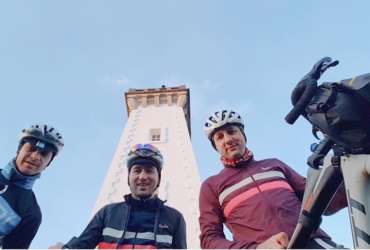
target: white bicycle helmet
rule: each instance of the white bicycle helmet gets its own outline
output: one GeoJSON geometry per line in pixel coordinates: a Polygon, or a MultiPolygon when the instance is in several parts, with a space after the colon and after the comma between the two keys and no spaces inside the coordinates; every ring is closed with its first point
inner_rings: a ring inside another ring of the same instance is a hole
{"type": "Polygon", "coordinates": [[[244,124],[243,120],[240,115],[236,112],[232,110],[220,110],[213,113],[212,114],[207,120],[204,125],[204,131],[207,137],[212,141],[212,137],[215,132],[218,129],[222,127],[227,124],[233,124],[241,127],[244,128],[244,124]]]}
{"type": "Polygon", "coordinates": [[[55,155],[61,151],[64,145],[64,141],[62,136],[54,127],[44,124],[34,124],[29,128],[23,129],[20,136],[20,142],[23,142],[25,139],[30,138],[35,138],[46,143],[48,143],[54,146],[56,150],[55,155]]]}

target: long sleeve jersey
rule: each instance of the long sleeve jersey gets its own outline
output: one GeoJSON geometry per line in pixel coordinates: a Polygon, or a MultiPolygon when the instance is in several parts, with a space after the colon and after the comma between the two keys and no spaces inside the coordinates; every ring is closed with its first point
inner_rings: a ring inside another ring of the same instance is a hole
{"type": "MultiPolygon", "coordinates": [[[[275,234],[285,232],[291,237],[298,221],[305,187],[305,179],[284,163],[276,159],[269,159],[258,161],[252,159],[235,168],[224,168],[220,173],[205,180],[201,187],[200,198],[200,216],[199,220],[201,231],[200,239],[202,248],[253,248],[275,234]],[[226,240],[223,230],[224,223],[234,236],[232,241],[226,240]]],[[[331,205],[329,210],[335,211],[347,205],[344,193],[339,195],[331,205]]],[[[331,238],[323,231],[319,229],[311,236],[317,238],[331,238]]]]}
{"type": "Polygon", "coordinates": [[[113,203],[105,206],[99,210],[79,237],[72,238],[63,248],[84,249],[88,248],[111,249],[131,249],[136,248],[155,249],[159,248],[184,249],[187,247],[186,242],[186,228],[185,221],[181,213],[174,209],[165,205],[163,201],[158,198],[151,199],[144,201],[139,201],[132,198],[131,195],[125,195],[125,202],[113,203]]]}

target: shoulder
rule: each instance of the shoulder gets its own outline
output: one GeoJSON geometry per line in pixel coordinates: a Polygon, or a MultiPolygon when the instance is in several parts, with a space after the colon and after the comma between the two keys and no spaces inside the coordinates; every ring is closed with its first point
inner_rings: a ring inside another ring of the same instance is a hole
{"type": "Polygon", "coordinates": [[[162,211],[161,213],[165,213],[166,215],[170,215],[180,217],[182,217],[182,213],[180,212],[176,209],[170,206],[165,204],[167,202],[157,197],[156,196],[156,201],[158,205],[162,211]]]}
{"type": "Polygon", "coordinates": [[[168,213],[172,214],[176,216],[181,216],[182,218],[182,213],[176,209],[167,205],[163,205],[164,212],[165,211],[168,213]]]}
{"type": "Polygon", "coordinates": [[[202,182],[200,189],[200,196],[207,195],[210,193],[215,193],[215,191],[217,188],[218,182],[219,184],[219,179],[218,175],[208,177],[205,181],[202,182]]]}
{"type": "Polygon", "coordinates": [[[289,169],[290,167],[282,161],[276,158],[266,158],[268,159],[258,160],[254,160],[250,165],[250,167],[255,167],[258,169],[263,168],[261,169],[265,169],[272,168],[270,169],[278,168],[285,169],[289,169]]]}
{"type": "Polygon", "coordinates": [[[115,202],[117,203],[113,203],[107,204],[100,208],[95,214],[93,220],[98,221],[105,221],[106,224],[108,222],[106,221],[116,220],[119,218],[125,217],[124,213],[125,214],[126,214],[128,210],[128,205],[124,202],[115,202]]]}
{"type": "Polygon", "coordinates": [[[166,222],[173,225],[173,226],[177,227],[182,224],[185,224],[185,220],[182,213],[180,212],[176,209],[172,207],[165,205],[164,204],[162,210],[161,215],[161,219],[159,219],[163,222],[166,222]]]}
{"type": "Polygon", "coordinates": [[[205,181],[203,181],[201,188],[208,188],[212,187],[214,188],[219,185],[222,181],[229,178],[229,176],[234,175],[232,174],[239,172],[235,169],[229,168],[223,168],[219,173],[208,177],[205,181]]]}
{"type": "Polygon", "coordinates": [[[114,202],[116,203],[111,203],[104,206],[99,210],[99,214],[101,212],[112,212],[118,210],[126,209],[127,207],[127,203],[125,202],[114,202]]]}
{"type": "Polygon", "coordinates": [[[253,161],[257,164],[265,163],[278,164],[284,164],[285,166],[285,163],[284,163],[280,160],[277,158],[265,158],[267,159],[257,160],[253,161]]]}

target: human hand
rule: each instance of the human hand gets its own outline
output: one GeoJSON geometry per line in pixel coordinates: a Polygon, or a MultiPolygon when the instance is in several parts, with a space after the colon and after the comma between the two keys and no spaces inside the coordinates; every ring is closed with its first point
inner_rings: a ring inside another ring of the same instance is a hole
{"type": "Polygon", "coordinates": [[[284,249],[288,246],[289,240],[289,239],[288,235],[284,232],[280,232],[280,233],[274,235],[269,238],[257,246],[257,249],[284,249]]]}

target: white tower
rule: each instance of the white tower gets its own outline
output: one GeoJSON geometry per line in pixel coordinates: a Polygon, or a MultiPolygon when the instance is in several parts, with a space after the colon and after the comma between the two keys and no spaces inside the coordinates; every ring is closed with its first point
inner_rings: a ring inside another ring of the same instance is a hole
{"type": "Polygon", "coordinates": [[[189,90],[184,86],[165,88],[167,87],[163,86],[158,89],[130,89],[125,95],[126,104],[128,115],[128,120],[118,145],[95,206],[94,213],[104,205],[114,202],[118,202],[123,200],[123,195],[130,193],[127,183],[127,177],[126,156],[131,147],[138,143],[150,143],[156,146],[162,152],[164,159],[161,184],[159,190],[159,198],[167,200],[166,204],[179,210],[185,218],[187,231],[187,244],[188,248],[200,248],[199,237],[200,233],[198,219],[199,215],[198,206],[198,198],[200,186],[200,179],[196,162],[190,139],[190,101],[189,90]]]}

